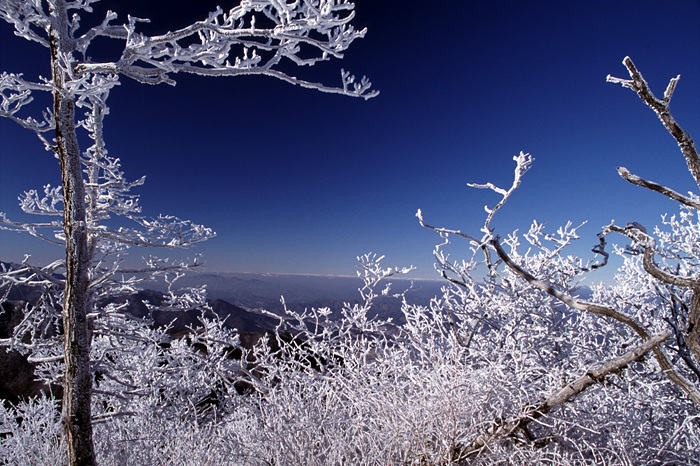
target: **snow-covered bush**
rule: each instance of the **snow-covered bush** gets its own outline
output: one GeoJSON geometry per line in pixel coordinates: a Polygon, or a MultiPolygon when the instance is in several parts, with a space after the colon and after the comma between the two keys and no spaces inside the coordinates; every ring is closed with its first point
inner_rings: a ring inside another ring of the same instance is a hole
{"type": "MultiPolygon", "coordinates": [[[[506,425],[542,400],[604,362],[636,345],[623,325],[601,323],[594,315],[567,313],[560,303],[530,287],[508,288],[519,279],[508,267],[499,271],[500,282],[479,283],[481,294],[460,293],[465,287],[450,286],[428,306],[402,305],[407,323],[400,326],[367,315],[376,297],[391,294],[379,281],[405,269],[384,269],[373,255],[361,257],[364,303],[345,307],[342,319],[329,320],[329,309],[287,310],[270,342],[264,340],[237,361],[228,359],[223,341],[231,340],[218,322],[209,320],[207,329],[195,337],[213,351],[197,353],[178,349],[195,343],[185,341],[163,348],[152,335],[150,343],[134,343],[134,355],[143,361],[126,374],[138,383],[141,393],[119,408],[122,415],[112,415],[120,397],[94,398],[96,454],[100,464],[261,464],[466,464],[663,464],[693,464],[693,452],[699,445],[700,419],[694,405],[684,400],[654,364],[632,363],[548,413],[480,445],[492,427],[506,425]],[[205,406],[197,403],[211,388],[219,394],[215,402],[205,406]],[[246,380],[250,389],[241,395],[232,385],[233,380],[246,380]],[[475,307],[473,297],[484,299],[475,307]]],[[[20,433],[12,412],[6,412],[1,430],[10,432],[0,443],[14,459],[14,450],[31,451],[53,432],[53,442],[60,442],[59,419],[53,403],[45,398],[28,405],[55,415],[44,417],[46,426],[30,426],[20,433]]],[[[549,273],[539,252],[513,257],[537,270],[539,278],[549,273]]],[[[61,460],[62,450],[52,449],[54,457],[39,457],[31,464],[50,464],[61,460]]],[[[579,261],[561,257],[570,267],[579,261]]],[[[125,383],[113,383],[112,390],[125,387],[125,383]]]]}

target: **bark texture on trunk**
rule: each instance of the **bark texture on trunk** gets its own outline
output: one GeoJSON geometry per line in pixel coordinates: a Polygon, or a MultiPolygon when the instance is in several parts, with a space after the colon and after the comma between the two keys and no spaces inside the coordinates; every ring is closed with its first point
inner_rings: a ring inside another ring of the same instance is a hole
{"type": "Polygon", "coordinates": [[[53,85],[53,107],[55,118],[56,150],[61,167],[64,207],[64,225],[66,260],[66,270],[63,311],[65,367],[62,424],[67,446],[69,465],[74,466],[90,466],[95,464],[91,417],[91,397],[92,381],[90,363],[90,341],[87,316],[90,305],[89,274],[90,259],[89,254],[85,202],[85,190],[81,167],[80,152],[75,126],[75,99],[66,88],[66,83],[70,78],[66,67],[70,65],[70,48],[66,7],[63,1],[52,3],[51,55],[53,85]]]}

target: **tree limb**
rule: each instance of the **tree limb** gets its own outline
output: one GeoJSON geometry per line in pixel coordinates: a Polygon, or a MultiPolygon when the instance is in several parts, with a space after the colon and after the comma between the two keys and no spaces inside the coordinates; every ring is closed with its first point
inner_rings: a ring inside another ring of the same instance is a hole
{"type": "Polygon", "coordinates": [[[460,448],[459,459],[464,459],[481,451],[492,441],[504,436],[513,434],[516,430],[525,428],[528,423],[545,415],[555,408],[581,393],[590,386],[602,382],[607,375],[618,372],[633,362],[641,359],[650,351],[669,338],[671,334],[669,329],[650,338],[641,345],[595,369],[591,369],[584,375],[548,396],[541,402],[531,405],[524,406],[519,414],[508,419],[496,421],[468,445],[460,448]]]}
{"type": "MultiPolygon", "coordinates": [[[[663,99],[656,98],[649,88],[647,83],[628,56],[623,61],[632,79],[625,80],[608,76],[607,81],[620,84],[635,91],[646,104],[653,109],[665,127],[676,140],[685,158],[689,169],[696,182],[700,187],[700,158],[696,146],[689,133],[681,128],[670,113],[669,105],[680,75],[670,81],[663,99]]],[[[695,360],[700,361],[700,277],[693,278],[681,277],[666,272],[657,267],[653,260],[655,252],[654,243],[641,242],[644,249],[643,262],[644,270],[654,278],[664,283],[689,288],[693,291],[688,312],[687,333],[684,337],[695,360]]],[[[694,199],[679,194],[668,188],[633,175],[623,168],[617,168],[620,175],[629,182],[658,192],[683,204],[700,210],[700,204],[694,199]]],[[[618,231],[635,240],[626,229],[610,228],[611,231],[618,231]]]]}
{"type": "Polygon", "coordinates": [[[618,167],[617,170],[621,177],[631,183],[662,194],[669,198],[688,206],[700,210],[700,202],[697,201],[688,196],[683,195],[671,189],[657,183],[642,178],[629,172],[629,170],[624,167],[618,167]]]}
{"type": "Polygon", "coordinates": [[[309,1],[297,2],[291,5],[271,1],[245,2],[226,13],[219,7],[205,19],[178,30],[153,37],[135,31],[137,23],[145,21],[130,17],[120,33],[111,23],[117,16],[110,11],[103,23],[87,33],[76,42],[76,47],[84,52],[93,38],[101,35],[125,40],[126,44],[121,56],[116,62],[98,63],[84,62],[75,64],[74,71],[79,77],[89,74],[122,74],[143,83],[154,84],[164,83],[176,84],[171,75],[178,72],[212,76],[266,75],[303,87],[320,91],[368,99],[378,95],[378,91],[370,91],[371,83],[364,77],[358,80],[345,71],[341,72],[342,86],[335,87],[299,79],[279,69],[278,66],[285,57],[298,66],[310,66],[333,57],[340,58],[354,40],[365,36],[366,29],[356,30],[349,23],[354,17],[353,4],[344,1],[328,3],[328,11],[320,11],[309,1]],[[273,24],[267,27],[256,27],[256,17],[260,13],[273,24]],[[315,50],[315,54],[300,56],[301,47],[315,50]]]}
{"type": "Polygon", "coordinates": [[[652,108],[665,127],[677,142],[686,160],[688,167],[696,182],[700,187],[700,157],[696,146],[690,134],[683,130],[670,113],[669,105],[680,75],[675,78],[671,79],[662,99],[658,99],[652,92],[647,83],[641,74],[636,68],[630,57],[625,57],[623,63],[627,69],[632,79],[628,80],[613,77],[608,74],[607,81],[620,84],[624,87],[629,88],[636,92],[645,104],[652,108]]]}
{"type": "Polygon", "coordinates": [[[605,231],[619,233],[631,239],[639,244],[643,250],[643,266],[645,271],[654,278],[666,284],[691,288],[700,286],[700,280],[671,274],[657,267],[654,262],[655,248],[653,239],[635,224],[631,224],[623,228],[612,224],[605,227],[605,231]]]}
{"type": "MultiPolygon", "coordinates": [[[[598,304],[575,300],[570,296],[540,281],[512,261],[502,248],[496,236],[490,243],[495,249],[501,260],[512,270],[532,285],[538,288],[572,308],[611,318],[632,328],[644,341],[651,338],[644,328],[636,321],[630,317],[612,308],[598,304]]],[[[653,351],[659,365],[669,379],[690,397],[693,402],[700,406],[700,392],[686,379],[681,375],[677,373],[661,348],[654,346],[653,351]]]]}

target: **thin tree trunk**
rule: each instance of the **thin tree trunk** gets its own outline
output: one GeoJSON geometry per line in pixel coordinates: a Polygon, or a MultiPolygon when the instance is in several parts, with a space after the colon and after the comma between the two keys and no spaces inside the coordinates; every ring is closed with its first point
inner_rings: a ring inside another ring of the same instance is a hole
{"type": "Polygon", "coordinates": [[[687,345],[696,363],[700,365],[700,285],[696,285],[693,289],[693,293],[688,310],[687,323],[687,332],[684,336],[687,345]]]}
{"type": "Polygon", "coordinates": [[[90,366],[90,345],[87,316],[90,303],[88,270],[90,262],[86,221],[85,198],[85,189],[82,175],[79,146],[75,128],[75,104],[73,96],[65,89],[66,80],[70,79],[66,74],[67,59],[70,54],[67,36],[67,14],[64,1],[56,1],[52,9],[51,50],[54,110],[56,130],[56,150],[61,166],[64,207],[64,225],[66,260],[66,271],[63,310],[65,368],[62,420],[62,426],[67,445],[69,465],[74,466],[90,466],[95,464],[91,418],[91,396],[92,382],[90,366]]]}

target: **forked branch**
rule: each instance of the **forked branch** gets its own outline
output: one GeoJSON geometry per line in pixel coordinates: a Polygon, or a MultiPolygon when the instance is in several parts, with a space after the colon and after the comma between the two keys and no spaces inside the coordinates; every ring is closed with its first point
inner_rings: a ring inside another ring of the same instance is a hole
{"type": "Polygon", "coordinates": [[[492,207],[485,205],[484,210],[488,215],[481,230],[483,234],[481,240],[457,230],[435,227],[425,223],[420,208],[415,215],[422,226],[438,233],[445,239],[445,243],[437,246],[434,254],[442,270],[442,276],[451,282],[464,287],[464,283],[448,278],[446,271],[456,272],[453,266],[449,264],[446,257],[438,252],[440,248],[449,244],[449,235],[459,236],[468,240],[473,247],[482,251],[484,255],[486,264],[490,271],[494,268],[489,249],[488,243],[493,237],[493,230],[491,226],[491,222],[496,213],[507,201],[516,189],[520,186],[523,176],[530,168],[534,160],[530,154],[522,153],[513,157],[516,164],[512,186],[507,190],[496,186],[490,182],[485,184],[467,183],[469,187],[480,189],[490,189],[501,196],[501,200],[492,207]]]}

